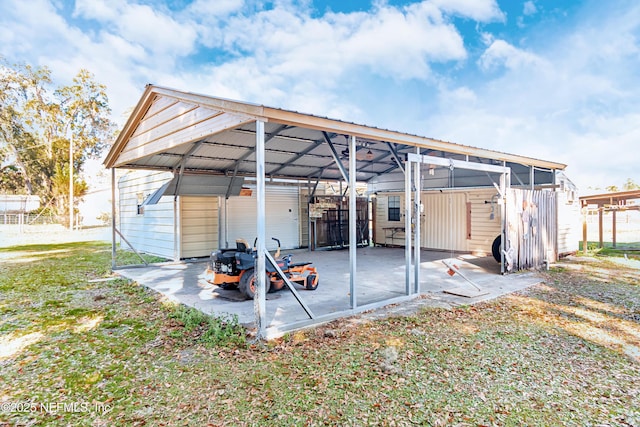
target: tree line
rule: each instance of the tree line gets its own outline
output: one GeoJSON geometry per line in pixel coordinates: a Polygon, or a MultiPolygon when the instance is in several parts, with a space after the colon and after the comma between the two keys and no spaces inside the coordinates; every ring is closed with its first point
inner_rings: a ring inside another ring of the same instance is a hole
{"type": "Polygon", "coordinates": [[[606,191],[611,192],[626,191],[630,191],[640,189],[640,185],[635,183],[631,178],[628,178],[626,182],[623,185],[621,190],[618,186],[613,185],[605,187],[606,191]]]}
{"type": "Polygon", "coordinates": [[[27,194],[40,196],[42,207],[63,218],[68,217],[69,201],[69,177],[72,170],[74,195],[76,201],[86,193],[88,185],[79,173],[87,160],[98,156],[113,142],[115,125],[110,118],[110,109],[105,85],[98,83],[93,75],[85,69],[80,70],[69,85],[55,86],[52,80],[50,68],[36,67],[26,64],[10,64],[0,58],[0,194],[27,194]]]}

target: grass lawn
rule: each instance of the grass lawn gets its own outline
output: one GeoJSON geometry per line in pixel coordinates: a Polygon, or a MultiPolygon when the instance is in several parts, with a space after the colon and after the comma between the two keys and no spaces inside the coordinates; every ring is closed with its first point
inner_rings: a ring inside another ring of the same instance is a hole
{"type": "Polygon", "coordinates": [[[92,242],[0,248],[0,425],[97,426],[264,426],[346,425],[505,426],[640,426],[640,272],[597,258],[579,258],[543,273],[545,284],[487,303],[448,310],[430,308],[408,317],[393,317],[382,320],[346,319],[263,344],[248,344],[234,319],[215,319],[166,303],[157,295],[125,279],[97,280],[110,277],[110,246],[92,242]]]}

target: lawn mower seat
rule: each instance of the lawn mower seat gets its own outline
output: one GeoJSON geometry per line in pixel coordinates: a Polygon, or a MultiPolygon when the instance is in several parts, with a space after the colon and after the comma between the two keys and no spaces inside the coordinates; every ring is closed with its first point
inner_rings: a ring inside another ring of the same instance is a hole
{"type": "Polygon", "coordinates": [[[247,252],[247,253],[251,251],[251,248],[248,243],[245,239],[237,239],[236,242],[236,248],[238,252],[247,252]]]}

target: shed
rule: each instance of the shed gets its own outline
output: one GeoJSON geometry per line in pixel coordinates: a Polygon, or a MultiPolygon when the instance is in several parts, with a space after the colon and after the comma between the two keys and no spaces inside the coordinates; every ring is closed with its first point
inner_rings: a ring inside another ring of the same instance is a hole
{"type": "MultiPolygon", "coordinates": [[[[217,245],[222,245],[221,231],[238,226],[225,212],[230,204],[238,203],[243,185],[249,183],[256,202],[247,209],[255,225],[258,254],[255,268],[262,271],[268,258],[266,224],[274,217],[268,212],[269,184],[275,182],[298,187],[298,200],[306,198],[297,211],[306,213],[306,230],[298,226],[300,243],[305,235],[309,245],[316,212],[323,210],[319,189],[324,183],[339,183],[341,202],[338,209],[344,212],[349,253],[349,297],[352,311],[367,309],[356,302],[357,273],[357,248],[360,241],[357,183],[366,184],[368,197],[386,195],[386,212],[393,215],[394,227],[401,237],[396,243],[405,247],[406,265],[405,274],[406,296],[385,302],[392,303],[416,296],[420,278],[419,269],[411,267],[420,263],[420,247],[438,239],[431,234],[438,229],[453,229],[464,222],[472,231],[478,225],[474,219],[493,214],[494,228],[479,238],[489,239],[492,233],[501,236],[498,254],[502,272],[540,266],[557,258],[570,221],[560,220],[559,206],[574,206],[570,192],[576,190],[562,172],[567,166],[561,163],[463,145],[420,136],[297,112],[148,85],[105,160],[106,167],[163,172],[166,181],[155,190],[172,196],[174,243],[179,229],[186,229],[178,214],[183,206],[208,205],[206,218],[217,216],[217,245]],[[441,207],[438,214],[425,217],[430,205],[451,206],[450,199],[466,209],[460,218],[451,218],[441,207]],[[196,187],[209,189],[206,194],[192,194],[196,187]],[[188,198],[197,196],[211,199],[194,199],[191,205],[188,198]],[[486,211],[472,209],[474,203],[486,211]],[[207,180],[212,182],[203,186],[196,185],[207,180]]],[[[264,332],[264,276],[258,275],[256,323],[260,332],[264,332]]],[[[147,209],[150,201],[163,198],[155,193],[142,195],[135,208],[147,209]]],[[[194,224],[195,230],[215,229],[214,222],[194,224]]],[[[443,235],[440,246],[453,242],[443,235]]],[[[292,220],[284,217],[276,220],[278,224],[292,220]]],[[[141,229],[142,234],[158,231],[141,229]]]]}

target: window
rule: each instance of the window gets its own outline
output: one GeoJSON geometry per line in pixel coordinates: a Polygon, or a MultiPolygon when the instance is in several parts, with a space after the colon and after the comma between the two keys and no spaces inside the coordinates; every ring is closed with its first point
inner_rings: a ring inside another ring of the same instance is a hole
{"type": "Polygon", "coordinates": [[[388,221],[400,221],[400,196],[388,196],[388,221]]]}
{"type": "Polygon", "coordinates": [[[144,201],[144,197],[143,193],[138,193],[137,196],[137,215],[143,215],[144,213],[144,204],[143,206],[144,201]]]}

